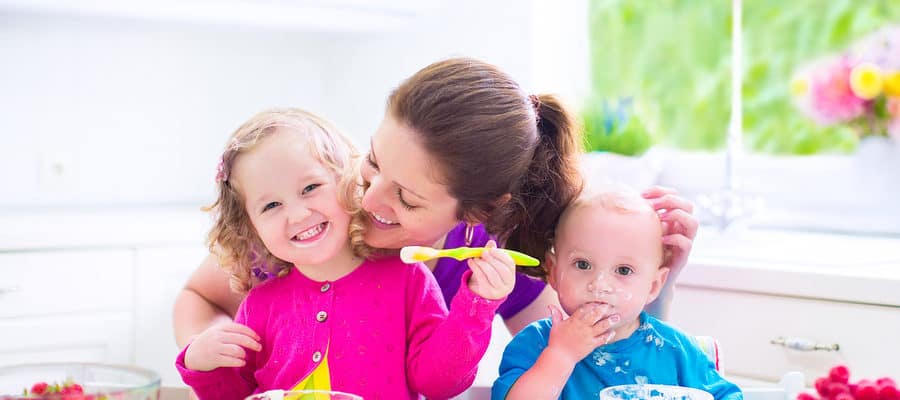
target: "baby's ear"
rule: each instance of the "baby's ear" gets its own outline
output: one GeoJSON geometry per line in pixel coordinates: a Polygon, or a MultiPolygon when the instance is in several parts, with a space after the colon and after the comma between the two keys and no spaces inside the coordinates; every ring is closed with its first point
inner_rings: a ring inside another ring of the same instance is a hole
{"type": "Polygon", "coordinates": [[[650,292],[647,299],[646,304],[653,302],[658,296],[664,286],[671,268],[665,267],[661,267],[656,271],[656,275],[653,280],[651,287],[650,292]]]}

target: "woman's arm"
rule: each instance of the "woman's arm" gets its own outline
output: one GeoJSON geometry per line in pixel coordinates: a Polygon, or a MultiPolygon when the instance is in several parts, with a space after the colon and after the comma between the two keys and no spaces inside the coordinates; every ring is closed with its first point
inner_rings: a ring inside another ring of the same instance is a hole
{"type": "Polygon", "coordinates": [[[533,301],[520,311],[511,317],[504,320],[505,325],[512,336],[514,336],[524,328],[533,322],[540,319],[550,317],[549,306],[554,305],[559,306],[557,293],[547,284],[537,297],[533,301]]]}
{"type": "Polygon", "coordinates": [[[176,299],[173,311],[173,322],[176,341],[179,348],[183,348],[196,336],[208,328],[220,323],[231,322],[234,315],[244,296],[230,291],[228,275],[219,268],[214,257],[210,254],[194,272],[176,299]]]}

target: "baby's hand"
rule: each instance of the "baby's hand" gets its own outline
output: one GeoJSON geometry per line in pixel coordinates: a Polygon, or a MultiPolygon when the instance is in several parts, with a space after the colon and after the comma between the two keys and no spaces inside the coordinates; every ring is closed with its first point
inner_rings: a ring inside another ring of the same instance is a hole
{"type": "Polygon", "coordinates": [[[609,306],[590,303],[582,306],[570,316],[566,316],[564,311],[556,305],[550,305],[552,326],[547,350],[556,352],[564,358],[570,365],[574,365],[588,355],[596,348],[609,342],[615,336],[615,331],[610,330],[611,326],[619,321],[620,317],[616,313],[608,317],[609,306]]]}
{"type": "Polygon", "coordinates": [[[185,354],[185,365],[188,369],[196,371],[209,371],[221,367],[240,367],[245,365],[246,352],[245,348],[256,351],[261,350],[260,337],[251,329],[247,326],[235,323],[228,323],[208,328],[191,342],[185,354]]]}
{"type": "Polygon", "coordinates": [[[471,291],[483,298],[491,300],[497,300],[506,297],[512,290],[515,284],[515,278],[516,264],[506,252],[496,250],[496,242],[491,240],[484,246],[487,250],[482,253],[481,257],[469,259],[468,264],[472,272],[468,285],[471,291]]]}

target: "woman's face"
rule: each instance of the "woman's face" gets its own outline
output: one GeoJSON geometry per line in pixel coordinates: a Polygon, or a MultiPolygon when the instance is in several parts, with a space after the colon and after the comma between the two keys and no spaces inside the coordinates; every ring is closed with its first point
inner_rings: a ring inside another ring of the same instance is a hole
{"type": "Polygon", "coordinates": [[[411,245],[432,246],[441,239],[459,222],[457,218],[458,200],[450,195],[447,186],[439,182],[439,172],[434,161],[419,142],[419,134],[387,114],[372,139],[370,152],[361,170],[361,176],[368,184],[362,200],[362,207],[368,214],[368,229],[365,238],[366,244],[378,248],[395,249],[411,245]]]}

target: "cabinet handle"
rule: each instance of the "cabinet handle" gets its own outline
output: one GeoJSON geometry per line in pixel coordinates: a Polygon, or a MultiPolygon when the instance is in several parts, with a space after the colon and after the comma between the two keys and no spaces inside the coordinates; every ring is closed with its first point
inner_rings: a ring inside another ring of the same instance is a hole
{"type": "Polygon", "coordinates": [[[790,337],[787,338],[783,337],[778,337],[769,341],[772,344],[782,346],[786,348],[801,351],[840,351],[840,345],[836,343],[832,344],[819,344],[806,339],[790,337]]]}
{"type": "Polygon", "coordinates": [[[21,290],[21,288],[17,286],[9,286],[7,287],[0,287],[0,295],[19,291],[21,290]]]}

